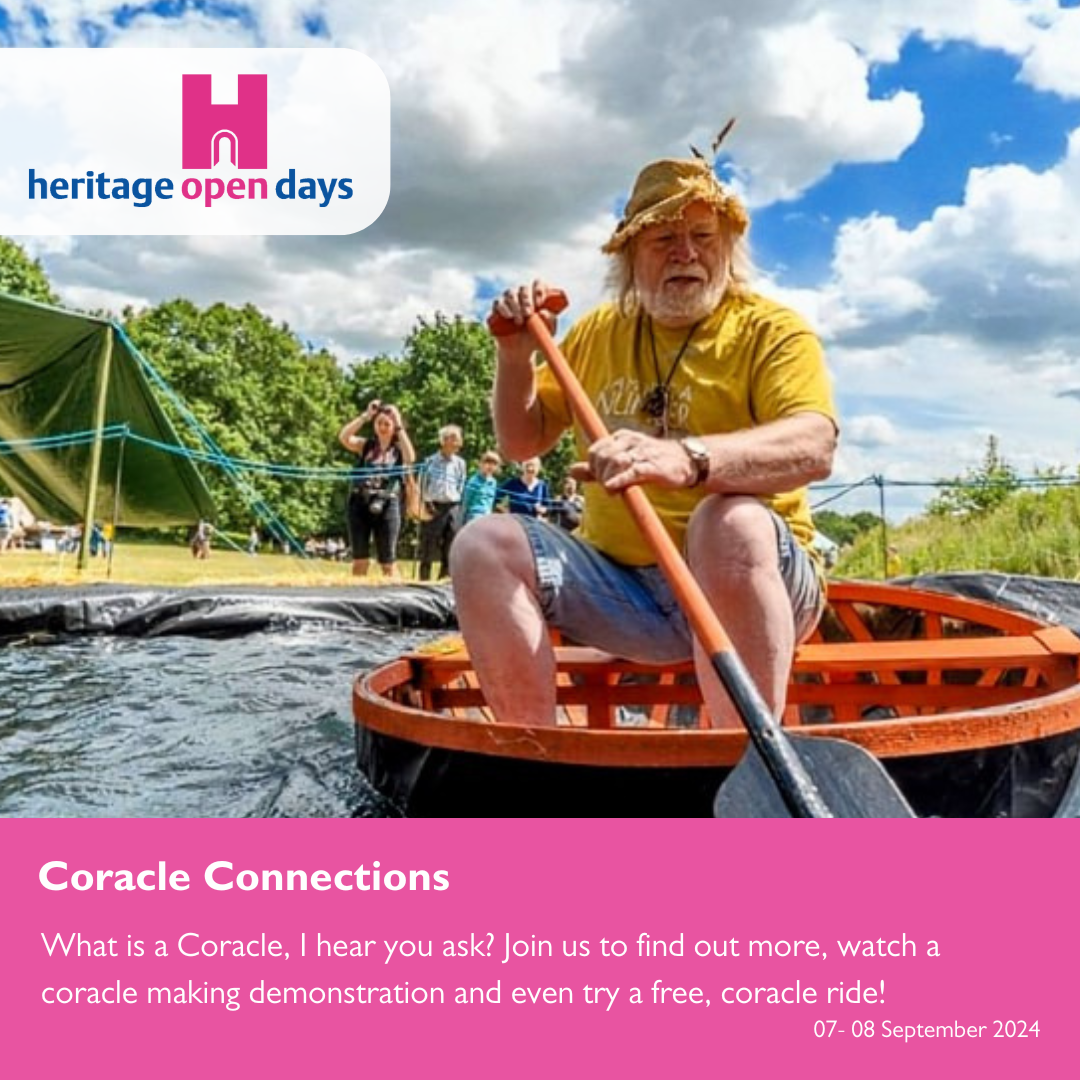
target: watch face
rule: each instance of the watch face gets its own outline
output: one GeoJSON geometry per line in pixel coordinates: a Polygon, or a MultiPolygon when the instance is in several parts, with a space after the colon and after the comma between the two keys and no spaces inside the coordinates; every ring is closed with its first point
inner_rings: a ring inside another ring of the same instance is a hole
{"type": "Polygon", "coordinates": [[[696,469],[696,475],[689,486],[694,487],[705,482],[709,475],[711,464],[707,447],[700,439],[693,437],[688,437],[680,440],[680,444],[686,452],[696,469]]]}

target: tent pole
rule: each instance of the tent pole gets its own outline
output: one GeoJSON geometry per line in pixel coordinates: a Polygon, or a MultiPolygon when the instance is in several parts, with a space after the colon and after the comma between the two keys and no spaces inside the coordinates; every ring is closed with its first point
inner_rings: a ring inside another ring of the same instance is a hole
{"type": "Polygon", "coordinates": [[[113,328],[108,324],[101,352],[98,372],[97,391],[93,419],[94,439],[91,448],[83,520],[83,529],[77,566],[79,571],[85,570],[89,561],[89,543],[95,514],[103,444],[103,430],[105,425],[113,343],[113,328]]]}
{"type": "Polygon", "coordinates": [[[113,557],[116,543],[118,522],[120,514],[122,471],[124,452],[129,431],[129,425],[125,424],[118,452],[114,494],[114,502],[112,515],[110,536],[108,540],[107,555],[107,578],[111,580],[113,564],[113,557]]]}

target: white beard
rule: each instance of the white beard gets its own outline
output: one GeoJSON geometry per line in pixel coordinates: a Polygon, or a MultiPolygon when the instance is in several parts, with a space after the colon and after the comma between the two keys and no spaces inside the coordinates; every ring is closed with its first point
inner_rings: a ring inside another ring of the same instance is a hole
{"type": "Polygon", "coordinates": [[[662,325],[686,325],[705,319],[719,306],[725,295],[727,283],[725,275],[718,275],[714,280],[707,282],[703,281],[697,286],[668,290],[661,286],[657,289],[646,291],[638,287],[638,293],[641,304],[647,314],[662,325]]]}

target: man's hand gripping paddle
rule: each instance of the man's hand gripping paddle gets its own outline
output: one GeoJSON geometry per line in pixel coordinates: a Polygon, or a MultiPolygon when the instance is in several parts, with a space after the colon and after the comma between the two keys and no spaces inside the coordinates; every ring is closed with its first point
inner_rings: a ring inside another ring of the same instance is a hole
{"type": "MultiPolygon", "coordinates": [[[[723,817],[910,817],[914,815],[903,796],[876,759],[856,744],[837,739],[790,735],[781,728],[743,665],[717,616],[642,489],[636,485],[621,492],[629,510],[654,555],[694,633],[705,650],[747,730],[753,745],[721,785],[714,802],[714,814],[723,817]]],[[[558,382],[574,414],[591,443],[608,436],[600,416],[553,339],[542,317],[534,312],[525,323],[558,382]]],[[[511,320],[495,314],[488,319],[489,330],[497,337],[521,332],[523,328],[511,320]]],[[[569,304],[564,293],[555,290],[544,299],[543,309],[555,315],[569,304]]]]}

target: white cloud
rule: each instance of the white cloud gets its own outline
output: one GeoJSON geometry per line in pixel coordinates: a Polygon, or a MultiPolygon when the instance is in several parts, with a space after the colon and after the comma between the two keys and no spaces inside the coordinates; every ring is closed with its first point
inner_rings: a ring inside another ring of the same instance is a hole
{"type": "MultiPolygon", "coordinates": [[[[1073,468],[1080,457],[1080,401],[1065,392],[1080,388],[1080,357],[1071,362],[1059,353],[1043,357],[1045,369],[1036,374],[1004,364],[977,343],[950,335],[912,336],[885,349],[850,349],[835,345],[828,351],[836,379],[841,420],[841,451],[833,480],[850,484],[877,474],[893,484],[924,484],[959,475],[981,462],[989,435],[997,436],[1002,454],[1023,475],[1033,475],[1035,470],[1064,465],[1073,468]]],[[[886,493],[893,519],[916,511],[935,493],[932,487],[889,486],[886,493]]],[[[845,513],[872,507],[864,505],[869,496],[863,491],[842,498],[833,508],[845,513]]]]}
{"type": "Polygon", "coordinates": [[[1080,9],[1055,10],[1045,17],[1045,30],[1035,37],[1025,57],[1022,69],[1022,77],[1037,89],[1055,92],[1065,97],[1080,98],[1080,52],[1077,48],[1077,42],[1080,38],[1080,9]]]}
{"type": "Polygon", "coordinates": [[[893,423],[888,417],[880,415],[863,415],[850,418],[846,423],[844,429],[845,440],[856,446],[870,447],[891,446],[898,442],[899,437],[893,423]]]}
{"type": "Polygon", "coordinates": [[[893,218],[877,216],[847,222],[839,231],[833,263],[834,279],[824,288],[816,306],[828,317],[821,329],[836,342],[868,347],[928,334],[946,334],[974,342],[1002,364],[1026,370],[1038,369],[1043,351],[1054,348],[1080,357],[1080,310],[1074,299],[1080,289],[1080,130],[1069,138],[1067,155],[1058,165],[1039,173],[1018,164],[971,170],[961,205],[939,207],[929,219],[905,230],[893,218]]]}

